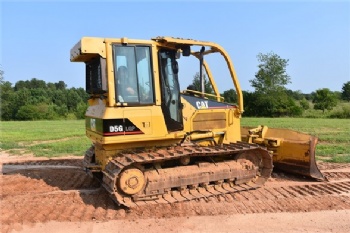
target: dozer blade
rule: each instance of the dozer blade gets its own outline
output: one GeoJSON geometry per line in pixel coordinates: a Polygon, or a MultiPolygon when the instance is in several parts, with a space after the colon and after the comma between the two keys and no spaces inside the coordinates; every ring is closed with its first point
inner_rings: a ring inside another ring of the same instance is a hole
{"type": "Polygon", "coordinates": [[[318,139],[313,136],[295,131],[286,129],[269,128],[265,126],[260,126],[257,128],[243,127],[241,128],[242,136],[242,140],[251,143],[256,143],[267,147],[267,149],[273,151],[273,162],[274,168],[290,173],[302,175],[320,180],[326,180],[326,179],[317,167],[315,155],[315,150],[318,139]]]}

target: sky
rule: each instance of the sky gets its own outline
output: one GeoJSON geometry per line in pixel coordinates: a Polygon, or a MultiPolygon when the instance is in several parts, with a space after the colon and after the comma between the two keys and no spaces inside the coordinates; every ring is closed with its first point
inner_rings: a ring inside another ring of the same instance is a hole
{"type": "MultiPolygon", "coordinates": [[[[332,91],[341,91],[344,83],[350,81],[350,0],[345,1],[300,1],[296,0],[284,1],[201,1],[197,0],[187,1],[138,1],[134,0],[124,1],[112,1],[64,0],[58,1],[0,0],[1,24],[0,51],[0,67],[4,72],[4,80],[14,84],[20,80],[30,80],[34,78],[50,82],[64,81],[68,87],[85,87],[85,68],[83,63],[70,63],[70,50],[83,36],[117,38],[125,37],[137,39],[150,39],[157,36],[169,36],[215,42],[222,46],[228,52],[234,65],[242,90],[254,91],[249,81],[255,78],[258,68],[257,54],[275,53],[283,59],[288,59],[287,73],[292,81],[286,88],[308,94],[320,88],[328,88],[332,91]]],[[[214,73],[220,93],[233,87],[232,81],[222,69],[226,69],[216,57],[210,67],[217,67],[214,73]]],[[[199,65],[180,64],[181,74],[187,73],[180,78],[182,89],[191,82],[195,73],[199,71],[199,65]]]]}

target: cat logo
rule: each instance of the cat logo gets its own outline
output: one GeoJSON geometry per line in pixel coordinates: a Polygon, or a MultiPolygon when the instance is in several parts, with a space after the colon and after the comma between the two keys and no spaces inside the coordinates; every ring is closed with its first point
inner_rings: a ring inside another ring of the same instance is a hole
{"type": "Polygon", "coordinates": [[[208,109],[208,101],[196,101],[196,105],[197,109],[208,109]]]}

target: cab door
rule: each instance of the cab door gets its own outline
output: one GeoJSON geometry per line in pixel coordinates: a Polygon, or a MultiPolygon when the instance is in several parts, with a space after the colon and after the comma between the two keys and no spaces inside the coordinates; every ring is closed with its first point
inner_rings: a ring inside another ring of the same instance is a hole
{"type": "Polygon", "coordinates": [[[163,49],[159,51],[160,70],[161,90],[161,105],[166,124],[168,131],[176,131],[183,130],[182,106],[180,98],[180,88],[178,78],[178,64],[175,57],[177,51],[163,49]]]}

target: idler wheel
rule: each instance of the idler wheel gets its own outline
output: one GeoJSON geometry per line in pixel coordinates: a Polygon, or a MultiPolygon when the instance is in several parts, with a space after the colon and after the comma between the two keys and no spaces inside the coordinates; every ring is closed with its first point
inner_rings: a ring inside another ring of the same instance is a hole
{"type": "Polygon", "coordinates": [[[243,165],[249,170],[252,169],[252,165],[253,166],[257,168],[261,168],[262,166],[262,160],[260,157],[260,155],[250,151],[248,152],[244,152],[236,156],[237,161],[243,165]],[[248,168],[251,167],[250,169],[248,168]]]}
{"type": "Polygon", "coordinates": [[[120,173],[119,178],[119,183],[118,185],[121,191],[122,190],[125,194],[132,195],[138,193],[144,189],[146,182],[143,172],[136,168],[129,168],[120,173]]]}

